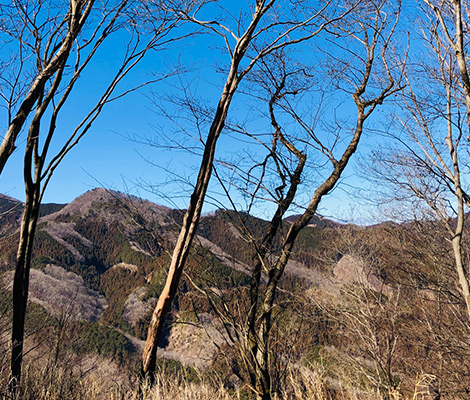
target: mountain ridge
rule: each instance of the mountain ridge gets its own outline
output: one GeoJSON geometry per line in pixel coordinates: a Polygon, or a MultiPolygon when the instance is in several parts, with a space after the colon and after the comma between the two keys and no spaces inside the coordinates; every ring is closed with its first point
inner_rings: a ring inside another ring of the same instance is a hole
{"type": "MultiPolygon", "coordinates": [[[[53,318],[67,317],[82,334],[87,350],[116,357],[137,357],[138,350],[142,347],[153,308],[165,282],[171,253],[180,228],[182,210],[175,210],[132,196],[99,188],[85,193],[66,205],[51,205],[39,221],[33,252],[30,292],[30,301],[53,318]]],[[[338,320],[337,310],[346,309],[349,314],[357,309],[350,304],[374,307],[394,298],[397,282],[406,281],[406,285],[400,287],[402,297],[413,299],[416,314],[405,318],[418,318],[423,301],[436,302],[436,285],[445,278],[433,270],[435,253],[428,255],[429,249],[442,249],[442,242],[437,234],[424,241],[421,226],[418,230],[413,224],[384,223],[365,227],[339,223],[317,216],[310,225],[300,232],[281,281],[275,309],[286,307],[287,319],[302,320],[304,311],[311,308],[313,322],[307,326],[304,345],[314,358],[320,355],[334,360],[334,351],[345,357],[351,346],[345,327],[348,321],[338,320]],[[366,301],[361,299],[361,293],[367,293],[366,301]]],[[[224,327],[201,290],[237,303],[250,286],[250,272],[257,253],[251,243],[261,239],[270,222],[253,216],[228,210],[218,210],[202,217],[185,270],[160,347],[160,355],[185,364],[208,368],[228,339],[219,333],[224,327]]],[[[8,299],[15,265],[17,237],[21,216],[22,203],[0,197],[0,207],[5,204],[10,212],[0,214],[0,233],[9,228],[9,233],[0,237],[0,281],[4,287],[0,295],[8,299]]],[[[275,262],[279,254],[283,236],[298,216],[292,216],[285,219],[264,262],[275,262]]],[[[450,274],[446,274],[449,297],[457,298],[450,274]]],[[[433,363],[419,358],[418,366],[433,363]]],[[[262,276],[260,286],[264,286],[268,279],[262,276]]],[[[405,352],[402,358],[413,363],[405,352]]],[[[434,303],[426,304],[431,311],[434,303]]],[[[407,314],[413,306],[407,305],[407,314]]]]}

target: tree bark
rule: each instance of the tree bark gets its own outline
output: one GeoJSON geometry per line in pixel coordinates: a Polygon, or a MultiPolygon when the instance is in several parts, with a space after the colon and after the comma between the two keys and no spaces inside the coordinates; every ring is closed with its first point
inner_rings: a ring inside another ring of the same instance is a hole
{"type": "Polygon", "coordinates": [[[23,357],[24,333],[25,319],[28,296],[29,281],[32,251],[39,212],[39,187],[36,185],[27,189],[25,207],[23,214],[20,232],[20,240],[18,248],[15,272],[13,286],[13,314],[11,344],[12,342],[9,386],[9,390],[13,399],[18,398],[21,378],[21,369],[23,357]]]}
{"type": "MultiPolygon", "coordinates": [[[[468,274],[465,267],[463,259],[462,236],[464,232],[465,216],[464,204],[466,199],[462,186],[460,171],[460,163],[458,157],[458,147],[460,143],[461,133],[454,142],[452,135],[450,87],[446,86],[448,98],[447,104],[448,126],[448,134],[445,140],[452,160],[453,172],[451,178],[455,189],[454,194],[458,204],[457,209],[457,224],[452,233],[452,247],[454,255],[455,266],[462,295],[465,303],[467,315],[470,321],[470,284],[468,274]]],[[[442,10],[432,4],[429,0],[425,0],[426,4],[432,9],[438,20],[444,36],[454,52],[459,71],[461,84],[465,97],[465,101],[468,132],[470,132],[470,80],[464,43],[464,32],[462,12],[462,5],[460,0],[451,0],[449,6],[453,6],[454,14],[453,16],[455,25],[455,38],[451,36],[447,25],[442,14],[442,10]]]]}
{"type": "Polygon", "coordinates": [[[56,53],[38,74],[10,124],[0,146],[0,174],[1,174],[8,159],[16,148],[16,140],[33,108],[39,97],[43,93],[46,83],[60,68],[68,58],[74,42],[81,30],[94,4],[94,0],[79,1],[70,1],[70,7],[67,16],[64,18],[68,20],[68,29],[67,34],[62,41],[56,53]]]}
{"type": "Polygon", "coordinates": [[[183,219],[183,224],[176,244],[173,253],[169,271],[166,282],[151,318],[145,347],[142,358],[142,375],[152,383],[156,365],[158,343],[166,317],[173,301],[199,220],[206,193],[211,176],[216,145],[224,126],[227,115],[232,99],[243,76],[238,70],[240,63],[244,57],[252,38],[253,33],[262,17],[272,5],[273,1],[265,5],[265,1],[258,1],[251,23],[243,35],[238,41],[233,53],[230,70],[205,144],[204,151],[195,188],[191,196],[188,208],[183,219]]]}
{"type": "MultiPolygon", "coordinates": [[[[269,366],[269,344],[270,332],[272,328],[272,315],[275,297],[280,280],[283,274],[298,235],[303,228],[307,225],[315,214],[318,207],[323,197],[329,193],[334,187],[340,178],[352,155],[356,152],[363,130],[363,125],[366,119],[364,115],[364,111],[361,105],[358,111],[358,119],[355,133],[349,145],[341,158],[335,165],[333,172],[315,192],[306,210],[296,222],[292,224],[287,234],[281,249],[281,254],[274,266],[268,273],[268,281],[265,292],[261,309],[259,335],[254,334],[253,337],[260,337],[259,342],[256,347],[256,363],[258,371],[256,375],[258,391],[260,394],[260,400],[271,400],[271,384],[269,366]]],[[[252,304],[251,307],[254,308],[257,306],[252,304]]]]}

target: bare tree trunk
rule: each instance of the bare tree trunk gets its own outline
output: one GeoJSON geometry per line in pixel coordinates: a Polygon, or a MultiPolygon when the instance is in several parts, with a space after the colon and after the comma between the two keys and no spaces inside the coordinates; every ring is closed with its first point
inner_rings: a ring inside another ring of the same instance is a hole
{"type": "Polygon", "coordinates": [[[280,83],[276,88],[269,102],[269,111],[272,125],[275,132],[275,136],[297,159],[297,165],[289,180],[289,188],[285,197],[279,203],[275,213],[270,222],[266,233],[260,245],[257,249],[253,259],[254,263],[250,283],[250,308],[247,321],[248,323],[246,331],[247,337],[247,353],[245,357],[252,387],[256,389],[261,400],[267,400],[271,399],[271,377],[269,371],[267,340],[259,340],[256,324],[258,312],[258,305],[260,293],[260,287],[263,265],[267,254],[277,234],[282,223],[283,216],[294,200],[307,159],[306,154],[296,149],[294,145],[287,140],[277,122],[274,112],[274,104],[282,98],[287,76],[284,76],[280,83]]]}
{"type": "Polygon", "coordinates": [[[170,267],[166,282],[152,316],[148,332],[146,344],[143,354],[143,374],[150,377],[155,370],[158,341],[162,331],[165,320],[177,290],[183,268],[187,258],[200,216],[205,196],[211,175],[216,144],[222,130],[231,100],[238,84],[236,71],[232,65],[232,70],[223,92],[206,144],[196,186],[190,200],[189,206],[185,214],[182,227],[174,250],[170,267]]]}
{"type": "MultiPolygon", "coordinates": [[[[69,134],[57,152],[48,157],[51,143],[54,137],[58,117],[83,71],[87,67],[101,45],[111,33],[116,32],[123,26],[121,19],[131,17],[123,13],[127,0],[109,3],[110,8],[97,11],[97,17],[89,27],[89,37],[83,38],[77,36],[90,15],[94,0],[70,0],[68,12],[59,26],[65,31],[65,37],[61,37],[61,29],[43,32],[32,22],[31,34],[36,40],[35,54],[38,59],[38,76],[29,89],[18,112],[10,126],[1,148],[2,168],[13,148],[16,138],[34,108],[34,114],[31,118],[25,150],[23,171],[26,197],[18,247],[13,288],[13,313],[11,367],[9,389],[13,398],[17,398],[19,394],[24,341],[24,326],[28,295],[29,279],[33,246],[39,214],[39,209],[44,192],[56,168],[71,149],[75,147],[92,126],[106,104],[129,93],[130,89],[113,98],[115,89],[120,82],[144,56],[149,49],[158,47],[160,38],[165,44],[174,39],[165,37],[180,21],[176,14],[171,13],[160,21],[161,25],[156,27],[145,41],[141,39],[139,30],[129,36],[128,51],[96,103],[69,134]],[[76,56],[75,61],[68,65],[72,45],[76,56]]],[[[24,10],[20,7],[14,10],[20,14],[19,20],[24,10]]],[[[47,26],[48,19],[41,27],[47,26]]]]}
{"type": "MultiPolygon", "coordinates": [[[[348,145],[338,160],[334,159],[330,151],[329,155],[334,169],[321,185],[315,190],[305,211],[298,220],[291,225],[282,244],[279,257],[274,264],[267,272],[268,280],[262,301],[259,318],[260,322],[258,335],[255,324],[259,294],[259,288],[253,288],[255,282],[259,283],[261,272],[261,261],[255,268],[252,282],[250,311],[253,315],[249,317],[249,339],[252,343],[249,356],[254,357],[255,372],[254,376],[256,383],[255,387],[261,400],[270,400],[272,395],[270,371],[269,348],[270,332],[272,328],[272,314],[278,286],[283,274],[298,235],[303,228],[307,225],[315,214],[322,199],[334,188],[353,155],[356,151],[363,133],[364,123],[378,105],[382,104],[383,100],[399,89],[391,76],[385,61],[385,67],[388,72],[388,85],[374,98],[366,100],[362,98],[366,91],[375,59],[375,50],[382,27],[376,26],[372,41],[366,43],[368,57],[365,63],[365,73],[362,81],[355,91],[352,96],[357,108],[357,115],[355,131],[348,145]]],[[[280,204],[277,212],[268,229],[274,229],[274,235],[267,235],[262,246],[268,247],[272,245],[272,241],[279,225],[277,218],[281,218],[285,211],[293,201],[304,165],[306,160],[298,150],[284,138],[276,122],[272,108],[272,104],[270,104],[271,119],[277,135],[284,145],[297,156],[299,162],[289,187],[289,194],[284,200],[287,204],[280,204]]],[[[273,99],[279,98],[279,94],[275,93],[273,99]]]]}
{"type": "Polygon", "coordinates": [[[13,286],[13,309],[12,332],[11,341],[12,341],[9,389],[13,399],[18,398],[20,385],[22,360],[23,360],[24,327],[28,295],[29,281],[32,251],[39,212],[39,188],[36,184],[27,187],[25,206],[20,231],[20,240],[18,248],[15,272],[13,286]]]}
{"type": "MultiPolygon", "coordinates": [[[[464,204],[469,202],[467,197],[463,190],[460,171],[460,164],[458,156],[458,148],[462,135],[461,131],[455,140],[453,139],[451,117],[452,119],[450,86],[446,83],[447,100],[448,134],[445,139],[452,161],[453,170],[449,175],[455,189],[454,194],[457,201],[457,225],[455,229],[448,227],[452,235],[452,247],[454,255],[455,266],[468,317],[470,321],[470,286],[469,277],[463,259],[462,238],[464,231],[465,215],[464,204]]],[[[451,36],[448,26],[442,13],[442,8],[437,7],[428,0],[424,1],[432,10],[436,16],[443,33],[443,35],[454,52],[459,71],[461,84],[465,97],[465,104],[466,108],[468,132],[470,132],[470,79],[468,69],[464,43],[465,39],[465,31],[463,25],[462,7],[461,0],[450,0],[448,6],[453,8],[454,12],[452,16],[455,29],[455,35],[451,36]]],[[[444,7],[445,2],[442,2],[441,7],[444,7]]],[[[437,35],[438,40],[443,40],[437,35]]],[[[450,75],[448,80],[452,79],[450,75]]]]}
{"type": "Polygon", "coordinates": [[[257,25],[262,17],[273,4],[275,0],[271,0],[266,6],[264,1],[258,1],[250,24],[242,37],[238,40],[233,53],[230,70],[205,144],[203,156],[195,188],[191,196],[188,208],[184,216],[183,223],[172,257],[171,263],[166,282],[152,316],[142,357],[143,362],[142,367],[143,376],[152,381],[156,366],[158,342],[162,331],[165,320],[177,290],[183,268],[189,253],[190,247],[196,231],[209,182],[211,177],[216,146],[219,137],[223,129],[231,101],[244,74],[239,73],[238,68],[248,48],[257,25]]]}
{"type": "MultiPolygon", "coordinates": [[[[287,234],[281,249],[281,254],[274,266],[269,272],[267,285],[263,300],[260,318],[259,341],[256,347],[256,362],[258,373],[256,374],[258,390],[260,393],[260,399],[265,400],[271,400],[271,390],[269,354],[269,346],[270,332],[272,328],[272,315],[274,302],[279,282],[283,274],[296,240],[299,233],[310,221],[315,214],[318,207],[323,197],[331,191],[338,181],[349,160],[356,150],[363,132],[363,125],[366,119],[364,112],[363,106],[358,104],[358,120],[355,134],[349,145],[341,158],[336,164],[332,173],[325,181],[315,192],[306,210],[298,220],[292,224],[287,234]]],[[[252,309],[256,306],[252,304],[252,309]]],[[[257,338],[256,334],[252,335],[257,338]]]]}
{"type": "Polygon", "coordinates": [[[0,146],[0,174],[1,174],[8,159],[15,149],[16,140],[33,108],[34,105],[43,93],[46,83],[63,65],[68,58],[75,40],[79,34],[89,15],[94,4],[94,0],[76,0],[70,1],[70,5],[67,16],[63,19],[67,21],[68,27],[67,33],[60,43],[55,54],[43,67],[34,81],[9,126],[0,146]]]}
{"type": "MultiPolygon", "coordinates": [[[[465,214],[464,205],[464,194],[462,188],[459,162],[456,147],[459,143],[461,137],[458,137],[456,145],[453,145],[451,133],[452,131],[450,127],[447,143],[452,157],[452,161],[454,168],[455,192],[458,203],[458,212],[457,225],[452,242],[458,277],[466,307],[468,317],[470,322],[470,285],[468,275],[465,271],[462,254],[462,238],[464,227],[465,214]]],[[[453,46],[458,64],[463,88],[465,94],[467,117],[467,125],[470,133],[470,82],[464,45],[464,30],[462,24],[462,12],[460,0],[453,0],[452,3],[455,9],[456,27],[456,40],[453,46]]]]}

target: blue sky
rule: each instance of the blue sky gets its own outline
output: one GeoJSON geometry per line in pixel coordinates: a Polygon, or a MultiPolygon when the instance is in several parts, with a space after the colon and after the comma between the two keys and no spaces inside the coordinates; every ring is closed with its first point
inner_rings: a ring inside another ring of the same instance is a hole
{"type": "MultiPolygon", "coordinates": [[[[133,141],[133,137],[155,139],[162,132],[182,143],[190,143],[179,138],[175,125],[160,113],[151,100],[153,92],[158,95],[158,102],[170,112],[178,111],[165,100],[181,93],[181,86],[187,87],[188,91],[214,107],[219,97],[225,76],[216,70],[218,66],[227,66],[228,57],[220,50],[221,42],[213,36],[207,35],[190,38],[172,45],[166,52],[150,52],[143,61],[123,82],[122,88],[134,87],[148,80],[156,73],[163,72],[180,63],[188,68],[189,72],[139,90],[106,106],[90,131],[63,161],[53,176],[45,195],[44,202],[66,203],[88,190],[100,186],[132,193],[169,206],[184,208],[189,196],[190,185],[181,184],[182,179],[194,182],[200,160],[198,156],[173,149],[157,148],[133,141]],[[150,194],[144,187],[149,183],[154,184],[161,195],[150,194]],[[150,165],[149,160],[159,167],[150,165]]],[[[102,48],[92,67],[81,78],[82,83],[77,86],[58,123],[54,146],[59,146],[79,119],[84,115],[117,64],[122,48],[122,38],[117,37],[102,48]]],[[[358,215],[365,212],[359,200],[354,198],[355,188],[363,185],[352,166],[347,169],[341,186],[323,202],[321,212],[328,216],[344,220],[358,220],[358,215]]],[[[19,199],[24,200],[24,189],[22,181],[23,138],[19,138],[17,150],[10,159],[0,178],[0,192],[19,199]]],[[[238,94],[228,116],[234,120],[248,120],[253,130],[262,130],[267,121],[257,122],[256,111],[251,117],[246,96],[238,94]]],[[[245,146],[225,134],[219,144],[219,157],[230,157],[237,156],[245,146]]],[[[209,198],[204,211],[210,211],[217,207],[209,198]]],[[[263,217],[269,217],[265,205],[256,211],[263,217]]],[[[218,189],[213,184],[213,190],[210,194],[222,200],[216,193],[218,189]]],[[[6,130],[5,122],[0,123],[0,134],[6,130]]],[[[342,107],[346,113],[354,110],[346,105],[342,107]]],[[[7,121],[0,112],[1,121],[7,121]]]]}

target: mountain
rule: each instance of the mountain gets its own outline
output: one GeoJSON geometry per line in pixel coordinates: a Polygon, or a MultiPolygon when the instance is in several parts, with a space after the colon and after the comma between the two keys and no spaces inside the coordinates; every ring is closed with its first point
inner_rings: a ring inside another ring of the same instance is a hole
{"type": "MultiPolygon", "coordinates": [[[[336,222],[322,216],[318,215],[314,215],[309,222],[308,226],[312,226],[320,228],[337,228],[343,226],[343,224],[336,222]]],[[[301,216],[301,214],[296,214],[285,218],[284,220],[289,223],[293,223],[298,220],[301,216]]]]}
{"type": "MultiPolygon", "coordinates": [[[[33,253],[29,300],[43,307],[51,315],[57,318],[67,309],[71,319],[103,324],[124,333],[137,348],[141,346],[155,298],[161,290],[169,263],[168,254],[172,249],[177,237],[182,219],[182,211],[168,208],[130,195],[103,189],[94,189],[80,196],[67,205],[47,204],[42,206],[33,253]]],[[[194,246],[195,250],[189,259],[187,269],[192,271],[198,282],[209,280],[213,286],[224,289],[248,284],[250,267],[253,254],[237,224],[235,213],[219,210],[214,215],[202,218],[194,246]]],[[[6,286],[10,285],[13,277],[17,237],[15,233],[19,228],[23,206],[19,201],[3,196],[0,203],[3,212],[0,216],[0,224],[3,234],[0,240],[0,271],[4,272],[2,280],[6,286]]],[[[300,238],[298,248],[286,268],[285,286],[294,286],[300,281],[306,286],[327,281],[326,276],[318,271],[311,271],[308,264],[312,262],[305,248],[316,241],[317,231],[308,228],[300,238]]],[[[182,289],[178,295],[176,313],[193,312],[194,292],[189,281],[183,278],[182,289]]],[[[261,236],[267,226],[267,222],[247,214],[243,216],[245,225],[254,235],[261,236]]],[[[167,349],[173,356],[191,360],[191,355],[177,355],[171,340],[167,339],[167,349]]],[[[198,364],[201,360],[193,356],[193,363],[198,364]]],[[[181,337],[181,332],[174,335],[181,337]]]]}
{"type": "Polygon", "coordinates": [[[4,236],[9,234],[19,227],[20,222],[23,209],[23,205],[20,201],[5,195],[0,194],[0,238],[4,236]]]}
{"type": "MultiPolygon", "coordinates": [[[[150,314],[163,284],[169,260],[167,252],[171,250],[177,237],[181,220],[181,212],[121,193],[102,189],[93,189],[65,205],[47,204],[42,207],[43,212],[39,220],[33,252],[29,300],[43,307],[52,316],[58,318],[67,310],[70,319],[109,326],[126,335],[135,347],[141,347],[150,314]]],[[[200,249],[190,257],[188,268],[194,269],[197,265],[211,263],[213,267],[210,273],[215,284],[225,287],[231,282],[247,283],[247,267],[233,258],[216,245],[200,235],[195,246],[200,249]]],[[[0,216],[0,226],[4,233],[0,240],[0,271],[4,274],[0,279],[7,287],[11,285],[15,260],[17,237],[23,206],[21,202],[4,196],[1,203],[3,212],[0,216]]],[[[184,312],[191,307],[190,301],[184,297],[187,289],[179,297],[178,311],[184,312]]],[[[184,359],[191,360],[190,354],[186,354],[184,359]]],[[[178,357],[170,348],[171,356],[178,357]]],[[[201,361],[193,356],[195,364],[201,361]]]]}
{"type": "MultiPolygon", "coordinates": [[[[292,252],[276,301],[276,320],[285,321],[279,329],[291,329],[282,342],[299,357],[298,363],[321,364],[334,389],[344,378],[365,390],[366,375],[359,371],[371,373],[388,350],[383,338],[393,337],[396,342],[393,357],[393,372],[404,389],[412,387],[414,377],[422,371],[435,371],[439,362],[449,365],[456,362],[447,353],[440,358],[435,357],[442,343],[429,334],[429,329],[440,331],[438,338],[456,338],[455,320],[461,317],[452,266],[452,258],[439,224],[385,223],[368,227],[341,224],[316,216],[300,234],[292,252]]],[[[180,228],[183,213],[130,195],[103,189],[93,189],[65,205],[47,204],[42,207],[33,253],[30,287],[31,310],[38,312],[38,317],[29,316],[30,326],[45,325],[46,332],[65,318],[80,335],[79,351],[110,357],[119,361],[133,359],[142,348],[151,313],[165,280],[169,258],[180,228]]],[[[195,286],[204,288],[215,296],[213,301],[224,299],[226,307],[241,307],[250,282],[250,269],[255,257],[252,244],[262,237],[269,223],[251,215],[218,209],[214,214],[202,217],[177,297],[159,352],[160,357],[199,367],[226,368],[221,363],[227,347],[227,332],[234,332],[228,321],[222,322],[214,312],[209,300],[195,286]]],[[[0,195],[0,281],[5,285],[0,294],[0,306],[8,303],[23,205],[20,201],[0,195]]],[[[278,255],[283,236],[297,215],[285,219],[279,235],[275,239],[266,262],[274,261],[278,255]]],[[[465,379],[453,384],[461,390],[466,387],[465,379]]],[[[454,379],[449,366],[448,381],[454,379]]],[[[279,351],[287,351],[280,343],[279,351]]],[[[465,362],[458,367],[466,369],[465,362]]],[[[263,275],[261,285],[267,281],[263,275]]]]}

